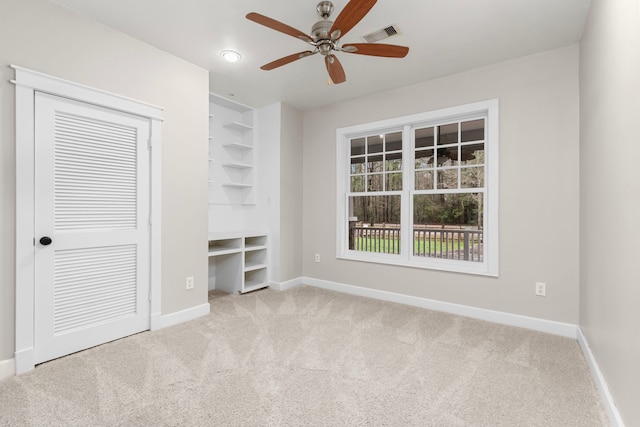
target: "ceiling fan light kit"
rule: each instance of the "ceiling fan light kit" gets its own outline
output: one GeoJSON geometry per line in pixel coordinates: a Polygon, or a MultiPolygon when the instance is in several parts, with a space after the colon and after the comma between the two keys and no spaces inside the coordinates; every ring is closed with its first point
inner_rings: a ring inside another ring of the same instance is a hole
{"type": "Polygon", "coordinates": [[[271,70],[305,57],[319,53],[325,57],[325,64],[329,75],[334,84],[342,83],[347,80],[344,70],[335,52],[341,52],[372,56],[395,58],[405,57],[409,51],[409,47],[385,44],[355,43],[340,46],[340,38],[347,34],[356,24],[362,20],[375,4],[377,0],[350,0],[334,21],[329,20],[334,8],[333,3],[329,1],[321,1],[316,8],[318,14],[322,19],[314,24],[309,36],[301,31],[266,16],[253,12],[246,15],[247,19],[272,29],[297,38],[311,45],[314,49],[293,54],[276,60],[262,66],[262,70],[271,70]]]}

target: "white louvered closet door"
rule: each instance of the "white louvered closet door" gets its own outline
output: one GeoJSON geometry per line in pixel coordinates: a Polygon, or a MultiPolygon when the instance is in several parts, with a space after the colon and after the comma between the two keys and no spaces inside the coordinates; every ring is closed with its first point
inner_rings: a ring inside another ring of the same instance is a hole
{"type": "Polygon", "coordinates": [[[147,119],[46,94],[36,92],[35,109],[35,209],[35,363],[39,363],[145,330],[149,329],[149,250],[150,246],[149,213],[149,157],[148,142],[150,125],[147,119]],[[47,244],[46,236],[52,240],[47,244]]]}

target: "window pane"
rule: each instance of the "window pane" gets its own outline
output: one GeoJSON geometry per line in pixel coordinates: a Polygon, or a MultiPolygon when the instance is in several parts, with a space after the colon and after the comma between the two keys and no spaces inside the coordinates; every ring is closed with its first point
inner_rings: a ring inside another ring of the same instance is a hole
{"type": "Polygon", "coordinates": [[[369,154],[374,153],[378,153],[383,151],[383,139],[384,138],[379,135],[374,135],[376,136],[371,136],[367,137],[367,149],[369,154]]]}
{"type": "Polygon", "coordinates": [[[440,168],[437,172],[437,189],[458,189],[458,169],[446,169],[440,170],[440,168]]]}
{"type": "Polygon", "coordinates": [[[402,174],[400,173],[392,173],[386,175],[386,191],[398,191],[402,190],[402,174]]]}
{"type": "Polygon", "coordinates": [[[479,188],[484,187],[484,167],[479,167],[461,168],[461,188],[479,188]]]}
{"type": "Polygon", "coordinates": [[[359,138],[355,139],[351,139],[351,156],[365,154],[365,138],[359,138]]]}
{"type": "Polygon", "coordinates": [[[399,254],[400,240],[401,195],[392,196],[355,196],[349,197],[349,240],[348,244],[350,250],[369,252],[399,254]]]}
{"type": "Polygon", "coordinates": [[[415,190],[430,190],[434,189],[433,171],[416,171],[415,174],[415,190]]]}
{"type": "Polygon", "coordinates": [[[368,191],[384,191],[383,186],[383,174],[375,174],[373,175],[369,175],[368,178],[368,191]]]}
{"type": "Polygon", "coordinates": [[[381,155],[377,155],[375,156],[369,156],[368,161],[368,171],[371,172],[383,172],[384,170],[383,156],[381,155]]]}
{"type": "Polygon", "coordinates": [[[478,141],[484,140],[484,119],[475,120],[461,123],[461,142],[478,141]]]}
{"type": "Polygon", "coordinates": [[[433,168],[433,160],[434,150],[430,149],[426,150],[416,151],[415,156],[415,169],[433,168]]]}
{"type": "Polygon", "coordinates": [[[350,191],[353,192],[364,192],[365,190],[365,176],[361,175],[359,176],[352,176],[351,178],[350,191]]]}
{"type": "Polygon", "coordinates": [[[446,144],[457,143],[458,141],[458,123],[448,125],[438,126],[438,145],[442,145],[446,144]]]}
{"type": "Polygon", "coordinates": [[[385,134],[386,152],[393,151],[398,151],[402,150],[402,132],[393,132],[395,133],[385,134]]]}
{"type": "Polygon", "coordinates": [[[392,154],[387,154],[386,157],[386,171],[400,171],[402,168],[402,154],[400,153],[396,153],[392,154]]]}
{"type": "Polygon", "coordinates": [[[458,147],[452,147],[450,148],[440,148],[436,150],[437,154],[437,166],[442,167],[453,166],[457,164],[456,159],[457,159],[458,147]]]}
{"type": "Polygon", "coordinates": [[[465,165],[484,164],[484,146],[483,142],[478,144],[473,144],[465,145],[461,146],[462,160],[461,164],[465,165]]]}
{"type": "Polygon", "coordinates": [[[365,173],[365,165],[364,161],[365,161],[364,157],[354,157],[356,158],[351,158],[351,162],[350,173],[353,174],[360,174],[365,173]]]}
{"type": "Polygon", "coordinates": [[[467,194],[454,194],[414,195],[413,206],[413,254],[417,256],[483,262],[483,193],[469,193],[467,194]]]}
{"type": "Polygon", "coordinates": [[[430,147],[434,145],[434,130],[432,126],[428,128],[416,129],[415,132],[415,148],[430,147]]]}

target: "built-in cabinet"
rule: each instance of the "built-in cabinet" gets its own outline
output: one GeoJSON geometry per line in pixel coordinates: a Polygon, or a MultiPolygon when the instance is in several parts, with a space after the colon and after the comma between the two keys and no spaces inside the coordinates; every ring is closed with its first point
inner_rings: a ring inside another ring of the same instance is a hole
{"type": "Polygon", "coordinates": [[[244,293],[254,291],[268,286],[268,257],[268,235],[264,233],[241,235],[230,233],[223,234],[209,234],[209,289],[215,289],[230,293],[244,293]]]}
{"type": "Polygon", "coordinates": [[[209,193],[209,290],[219,290],[230,293],[244,293],[267,287],[269,283],[268,267],[268,233],[253,231],[263,229],[261,223],[264,216],[256,203],[256,184],[258,179],[256,166],[257,156],[256,152],[255,111],[251,108],[210,93],[208,181],[209,193]]]}
{"type": "Polygon", "coordinates": [[[253,130],[254,116],[254,110],[249,107],[230,101],[210,93],[209,140],[209,203],[216,205],[253,205],[255,201],[255,167],[254,139],[255,135],[253,130]]]}

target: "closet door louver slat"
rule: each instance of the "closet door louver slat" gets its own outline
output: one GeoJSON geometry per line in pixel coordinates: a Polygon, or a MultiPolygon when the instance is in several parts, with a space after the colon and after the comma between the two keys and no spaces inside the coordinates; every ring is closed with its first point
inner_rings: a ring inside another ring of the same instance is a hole
{"type": "Polygon", "coordinates": [[[103,122],[58,111],[55,115],[55,149],[54,153],[55,171],[54,181],[55,203],[55,231],[83,229],[127,230],[137,228],[137,138],[136,129],[117,124],[103,122]]]}
{"type": "Polygon", "coordinates": [[[89,326],[97,322],[108,321],[136,314],[137,288],[136,283],[137,265],[136,244],[116,247],[77,249],[56,252],[54,268],[54,334],[60,334],[71,330],[89,326]]]}

